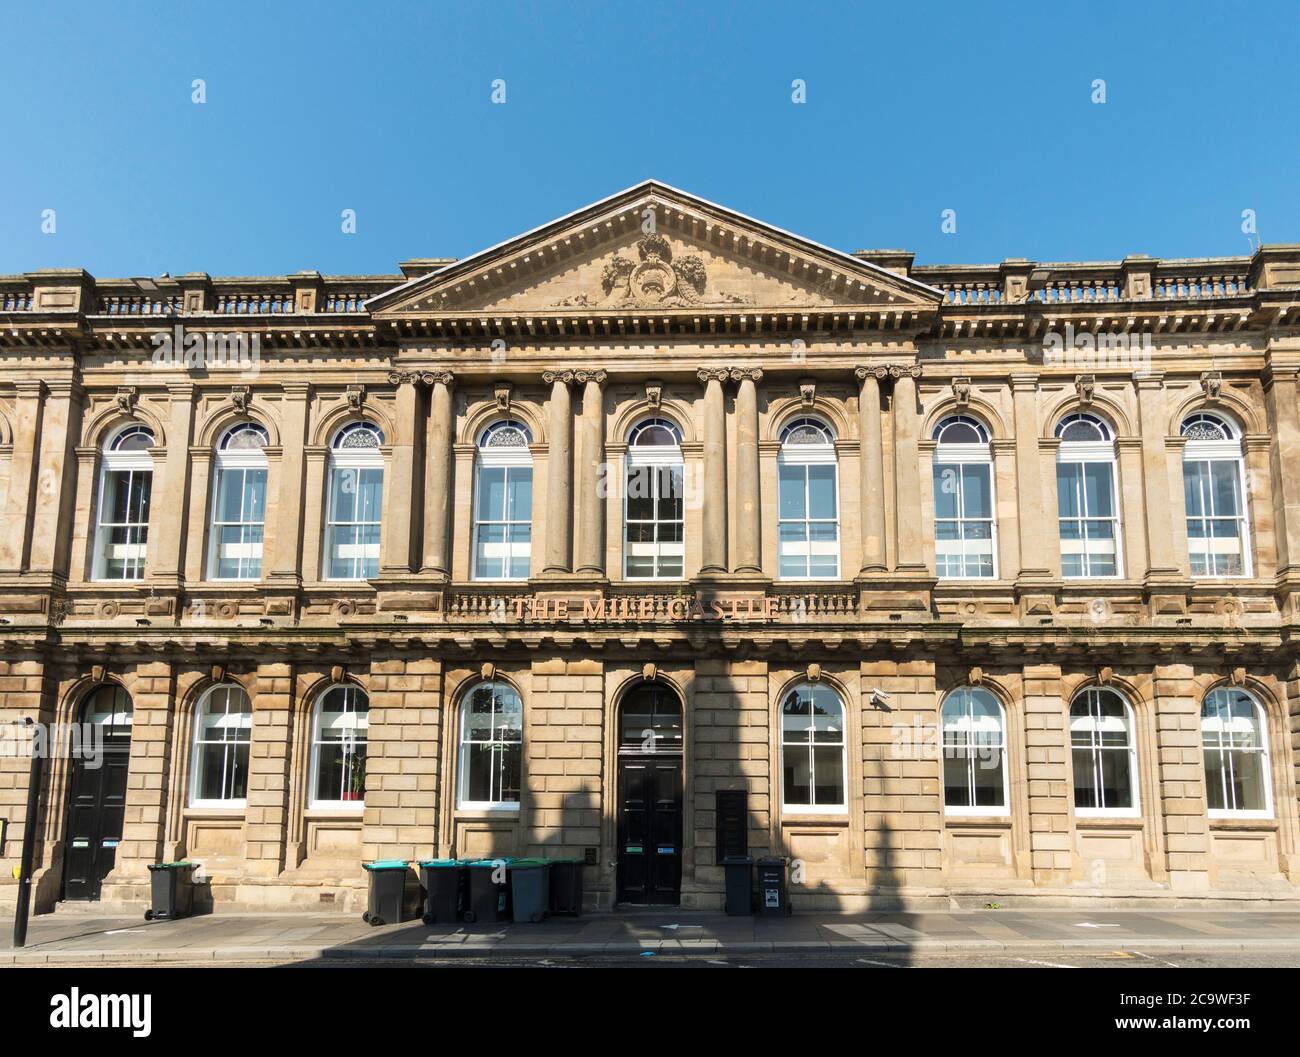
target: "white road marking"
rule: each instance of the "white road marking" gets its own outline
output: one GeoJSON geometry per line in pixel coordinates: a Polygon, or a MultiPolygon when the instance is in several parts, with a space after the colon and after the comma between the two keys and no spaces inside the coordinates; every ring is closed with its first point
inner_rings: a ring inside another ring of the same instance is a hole
{"type": "Polygon", "coordinates": [[[863,958],[859,958],[855,960],[860,963],[883,967],[898,968],[899,966],[893,963],[863,958]]]}
{"type": "Polygon", "coordinates": [[[1076,923],[1076,927],[1091,928],[1120,927],[1117,923],[1102,923],[1081,922],[1076,923]]]}
{"type": "Polygon", "coordinates": [[[1075,966],[1061,963],[1054,963],[1029,959],[1015,958],[1014,960],[1025,964],[1056,968],[1075,968],[1075,966]]]}

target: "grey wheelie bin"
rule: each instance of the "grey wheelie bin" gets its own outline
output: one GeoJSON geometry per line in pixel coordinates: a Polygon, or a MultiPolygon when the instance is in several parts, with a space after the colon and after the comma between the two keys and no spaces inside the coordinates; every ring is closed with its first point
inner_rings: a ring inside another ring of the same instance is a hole
{"type": "Polygon", "coordinates": [[[583,861],[576,858],[550,859],[550,910],[551,914],[580,915],[582,911],[583,897],[583,861]]]}
{"type": "Polygon", "coordinates": [[[512,920],[517,923],[524,922],[541,922],[547,915],[550,903],[549,864],[545,858],[519,858],[510,862],[508,869],[512,910],[512,920]]]}
{"type": "Polygon", "coordinates": [[[422,885],[425,891],[425,898],[422,920],[427,925],[460,921],[463,912],[468,881],[468,861],[455,859],[420,860],[419,865],[422,885]]]}
{"type": "Polygon", "coordinates": [[[753,911],[752,891],[753,887],[753,859],[748,856],[729,856],[722,860],[725,877],[725,910],[727,914],[735,916],[752,915],[753,911]]]}
{"type": "Polygon", "coordinates": [[[787,878],[787,859],[783,857],[765,857],[757,860],[758,889],[759,893],[759,913],[765,915],[788,916],[793,912],[789,901],[787,878]]]}
{"type": "Polygon", "coordinates": [[[508,867],[513,860],[509,858],[473,860],[468,865],[468,888],[462,916],[465,922],[496,922],[510,919],[509,897],[510,891],[508,867]]]}
{"type": "Polygon", "coordinates": [[[144,915],[146,920],[172,920],[190,916],[193,904],[193,879],[194,863],[180,861],[167,863],[150,864],[148,868],[151,876],[151,907],[144,915]]]}
{"type": "Polygon", "coordinates": [[[363,865],[369,876],[368,908],[362,919],[372,926],[397,923],[408,920],[406,896],[406,888],[408,877],[408,863],[403,860],[382,860],[363,865]]]}

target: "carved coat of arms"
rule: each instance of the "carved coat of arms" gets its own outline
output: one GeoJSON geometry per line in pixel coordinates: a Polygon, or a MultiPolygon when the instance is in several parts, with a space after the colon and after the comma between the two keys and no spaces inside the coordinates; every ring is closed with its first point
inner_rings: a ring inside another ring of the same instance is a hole
{"type": "Polygon", "coordinates": [[[620,308],[673,308],[707,304],[742,304],[746,299],[726,293],[707,293],[707,276],[703,260],[696,254],[685,254],[675,260],[671,245],[660,234],[648,234],[637,243],[638,262],[619,253],[603,269],[601,280],[603,296],[581,294],[569,297],[559,303],[559,307],[620,308]]]}

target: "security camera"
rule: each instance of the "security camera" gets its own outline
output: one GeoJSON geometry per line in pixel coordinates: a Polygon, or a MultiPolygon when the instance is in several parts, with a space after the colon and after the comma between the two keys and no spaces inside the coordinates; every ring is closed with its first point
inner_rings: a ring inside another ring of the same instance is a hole
{"type": "Polygon", "coordinates": [[[871,694],[873,703],[880,702],[885,702],[890,700],[890,695],[886,692],[878,688],[872,688],[868,691],[871,694]]]}

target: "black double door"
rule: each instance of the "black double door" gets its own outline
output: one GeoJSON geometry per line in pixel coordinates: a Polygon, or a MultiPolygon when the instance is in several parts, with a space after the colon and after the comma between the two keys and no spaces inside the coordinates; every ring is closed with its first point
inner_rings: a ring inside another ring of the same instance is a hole
{"type": "Polygon", "coordinates": [[[132,709],[130,699],[120,687],[105,687],[95,692],[84,708],[82,730],[91,736],[82,738],[82,747],[71,759],[63,879],[63,899],[73,901],[98,901],[103,879],[113,868],[122,836],[130,752],[132,709]]]}
{"type": "Polygon", "coordinates": [[[625,904],[658,905],[675,905],[679,904],[682,869],[682,791],[683,781],[682,760],[679,755],[651,755],[622,756],[619,763],[618,870],[618,901],[625,904]]]}

